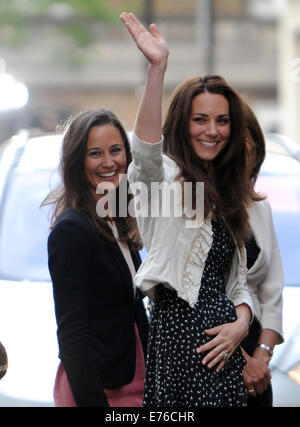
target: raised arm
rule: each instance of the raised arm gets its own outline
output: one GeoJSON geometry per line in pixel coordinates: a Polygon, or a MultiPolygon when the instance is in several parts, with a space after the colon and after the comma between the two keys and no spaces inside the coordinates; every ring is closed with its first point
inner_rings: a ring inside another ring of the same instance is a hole
{"type": "Polygon", "coordinates": [[[128,13],[122,12],[120,18],[130,33],[137,46],[149,62],[146,83],[137,114],[135,126],[134,130],[139,139],[146,142],[155,143],[161,140],[162,118],[162,95],[165,72],[166,71],[169,52],[166,42],[160,33],[158,28],[155,24],[151,24],[148,31],[133,13],[128,13]]]}

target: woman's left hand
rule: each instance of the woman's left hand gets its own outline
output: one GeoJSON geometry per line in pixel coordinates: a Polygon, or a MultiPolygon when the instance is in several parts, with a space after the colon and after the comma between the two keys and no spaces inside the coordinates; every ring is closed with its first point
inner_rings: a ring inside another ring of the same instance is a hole
{"type": "Polygon", "coordinates": [[[239,319],[234,322],[223,324],[213,328],[203,331],[209,336],[215,336],[214,338],[205,344],[197,348],[196,351],[199,354],[206,352],[208,352],[201,362],[209,368],[211,368],[217,365],[216,370],[218,372],[222,369],[226,362],[234,352],[241,342],[248,334],[248,324],[243,319],[239,319]]]}

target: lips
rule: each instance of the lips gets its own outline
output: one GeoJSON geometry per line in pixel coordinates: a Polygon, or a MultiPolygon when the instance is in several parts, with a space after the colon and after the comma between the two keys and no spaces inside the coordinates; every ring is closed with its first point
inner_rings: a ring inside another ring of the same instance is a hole
{"type": "Polygon", "coordinates": [[[210,141],[199,139],[197,139],[197,141],[201,146],[205,146],[203,147],[210,149],[208,148],[213,148],[217,146],[221,141],[210,141]]]}
{"type": "Polygon", "coordinates": [[[118,170],[115,170],[115,171],[104,173],[97,173],[97,177],[98,176],[105,179],[105,178],[110,179],[108,178],[112,178],[116,176],[118,172],[118,170]]]}

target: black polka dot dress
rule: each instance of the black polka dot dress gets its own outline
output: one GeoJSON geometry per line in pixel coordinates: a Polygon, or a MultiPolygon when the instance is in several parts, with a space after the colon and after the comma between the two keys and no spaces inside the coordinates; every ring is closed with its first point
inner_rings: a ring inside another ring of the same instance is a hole
{"type": "Polygon", "coordinates": [[[213,235],[213,241],[205,265],[197,304],[192,308],[173,291],[161,286],[159,297],[153,308],[151,320],[144,399],[143,406],[154,407],[239,407],[246,406],[246,396],[242,373],[245,361],[239,348],[231,356],[221,371],[217,373],[214,367],[210,369],[201,363],[204,356],[196,353],[196,348],[211,339],[205,335],[204,330],[218,325],[236,320],[236,314],[232,302],[225,296],[225,274],[230,265],[234,249],[234,244],[231,236],[223,221],[220,218],[217,222],[212,221],[213,235]]]}

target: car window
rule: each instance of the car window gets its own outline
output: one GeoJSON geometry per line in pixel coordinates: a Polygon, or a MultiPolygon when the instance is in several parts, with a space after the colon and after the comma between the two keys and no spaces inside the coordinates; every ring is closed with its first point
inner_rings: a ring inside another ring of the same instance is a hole
{"type": "Polygon", "coordinates": [[[47,238],[49,233],[50,219],[49,207],[40,208],[40,204],[49,191],[49,182],[55,182],[55,176],[52,171],[44,170],[23,172],[15,170],[15,172],[11,175],[4,198],[2,200],[0,214],[0,279],[46,281],[50,280],[48,271],[47,252],[47,238]]]}

